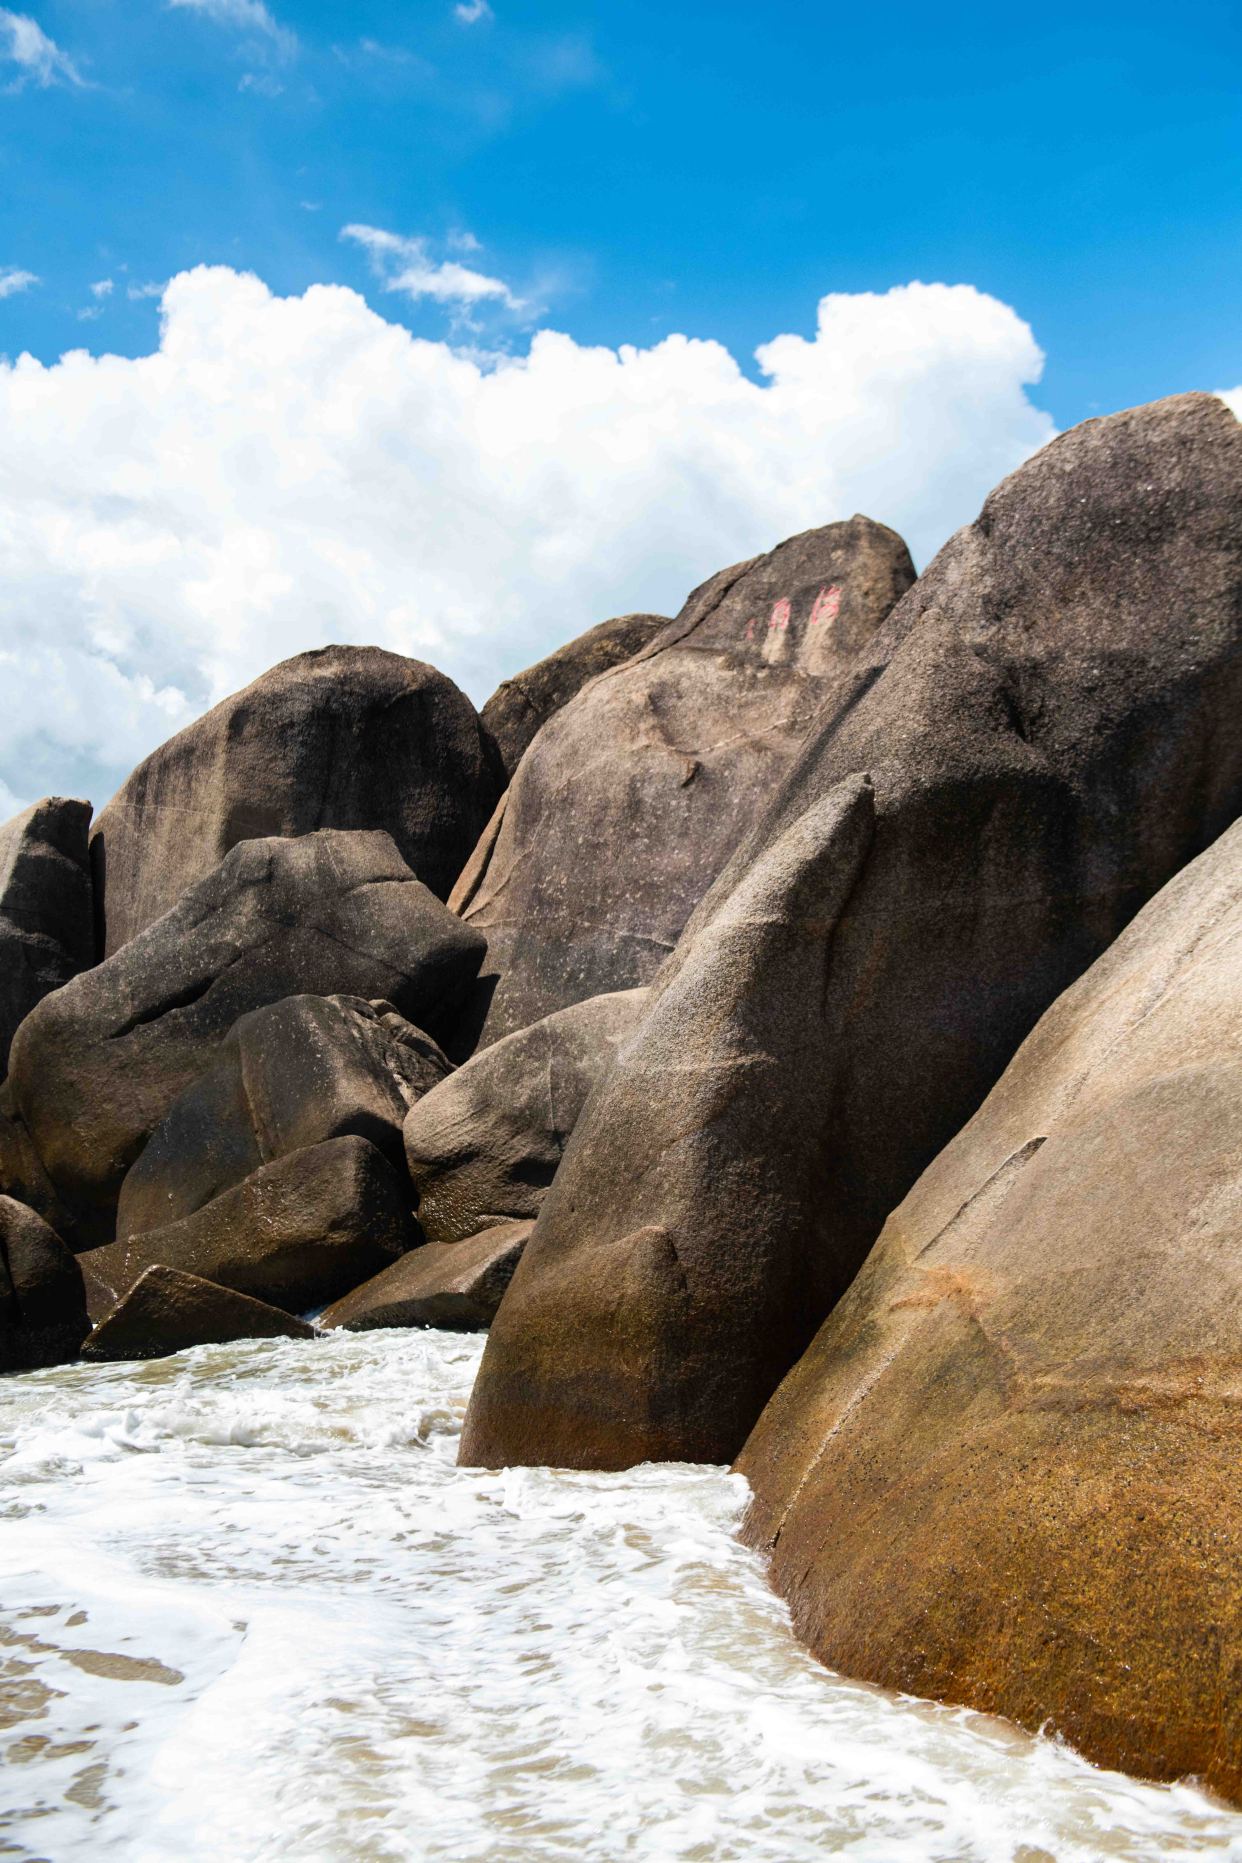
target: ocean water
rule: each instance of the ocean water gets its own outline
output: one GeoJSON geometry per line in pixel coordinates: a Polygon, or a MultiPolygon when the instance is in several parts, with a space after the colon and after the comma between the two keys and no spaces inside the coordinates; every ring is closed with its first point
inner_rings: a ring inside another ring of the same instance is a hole
{"type": "Polygon", "coordinates": [[[482,1342],[445,1333],[390,1333],[204,1348],[147,1366],[72,1367],[0,1381],[0,1857],[194,1863],[298,1859],[444,1859],[444,1863],[785,1862],[836,1857],[881,1862],[1242,1858],[1242,1819],[1187,1786],[1159,1788],[1093,1769],[1071,1752],[986,1718],[887,1695],[830,1675],[799,1649],[754,1557],[734,1539],[745,1486],[720,1468],[651,1465],[623,1475],[456,1471],[453,1453],[482,1342]]]}

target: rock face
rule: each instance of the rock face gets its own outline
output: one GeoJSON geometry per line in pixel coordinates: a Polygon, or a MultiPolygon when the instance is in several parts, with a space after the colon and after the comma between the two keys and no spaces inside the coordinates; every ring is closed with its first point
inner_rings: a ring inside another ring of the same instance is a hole
{"type": "Polygon", "coordinates": [[[358,1137],[342,1137],[278,1159],[183,1220],[81,1254],[91,1320],[99,1321],[151,1265],[163,1265],[212,1281],[292,1313],[303,1313],[335,1300],[399,1256],[415,1240],[407,1187],[373,1145],[358,1137]]]}
{"type": "Polygon", "coordinates": [[[651,991],[651,1006],[580,1122],[491,1337],[469,1410],[460,1458],[470,1464],[526,1463],[611,1468],[662,1458],[717,1462],[734,1453],[783,1371],[806,1344],[814,1327],[801,1296],[808,1274],[804,1250],[824,1195],[814,1137],[804,1115],[831,1087],[833,1058],[823,1041],[819,1012],[831,943],[871,844],[874,802],[865,779],[841,784],[781,836],[651,991]]]}
{"type": "Polygon", "coordinates": [[[429,1243],[453,1243],[501,1221],[536,1217],[588,1095],[634,1028],[646,1001],[646,991],[635,990],[598,997],[560,1012],[481,1051],[412,1107],[404,1126],[405,1157],[418,1200],[418,1221],[429,1243]]]}
{"type": "MultiPolygon", "coordinates": [[[[810,1089],[785,1133],[773,1139],[765,1107],[749,1095],[729,1119],[742,1176],[773,1180],[776,1206],[792,1194],[779,1177],[785,1156],[817,1186],[766,1272],[792,1305],[780,1322],[766,1303],[764,1329],[790,1342],[822,1320],[853,1277],[889,1211],[979,1104],[1039,1015],[1113,940],[1145,900],[1235,818],[1242,791],[1242,428],[1216,399],[1191,395],[1085,425],[1053,443],[991,494],[978,521],[952,539],[874,641],[871,667],[848,669],[777,804],[703,900],[657,990],[643,1032],[657,1028],[661,1002],[701,968],[697,944],[771,849],[836,788],[869,771],[875,801],[873,838],[835,925],[813,996],[801,998],[817,1032],[805,1050],[810,1089]]],[[[557,1459],[614,1466],[637,1453],[704,1454],[696,1422],[708,1399],[687,1390],[695,1346],[696,1270],[681,1269],[698,1152],[710,1164],[711,1093],[687,1102],[686,1070],[671,1031],[660,1065],[642,1042],[612,1072],[606,1098],[622,1095],[625,1067],[643,1062],[627,1139],[641,1176],[623,1202],[631,1235],[617,1227],[616,1132],[604,1131],[598,1102],[578,1129],[485,1354],[462,1452],[491,1463],[557,1459]],[[596,1314],[606,1249],[617,1312],[561,1350],[569,1313],[596,1314]],[[688,1157],[671,1202],[666,1152],[688,1157]],[[574,1419],[592,1391],[582,1435],[574,1419]]],[[[727,976],[709,967],[685,1006],[684,1043],[693,1067],[721,999],[764,1056],[776,1039],[769,997],[736,1006],[727,976]]],[[[746,1298],[752,1249],[740,1245],[705,1165],[698,1173],[703,1212],[691,1259],[710,1261],[713,1299],[735,1271],[746,1298]]],[[[741,1347],[731,1365],[702,1364],[703,1388],[726,1373],[744,1393],[727,1413],[735,1431],[779,1364],[765,1335],[741,1347]]],[[[736,1454],[743,1437],[719,1429],[714,1452],[736,1454]]]]}
{"type": "Polygon", "coordinates": [[[669,624],[669,617],[646,614],[631,614],[604,621],[531,667],[504,682],[482,709],[481,718],[499,748],[510,781],[525,750],[548,719],[565,705],[590,679],[633,656],[669,624]]]}
{"type": "Polygon", "coordinates": [[[860,1277],[766,1409],[738,1462],[756,1492],[747,1533],[772,1555],[772,1575],[802,1635],[835,1670],[1056,1729],[1097,1762],[1167,1779],[1192,1773],[1236,1800],[1242,1786],[1242,1492],[1238,1480],[1242,1406],[1242,824],[1171,883],[1036,1027],[986,1102],[892,1214],[860,1277]]]}
{"type": "Polygon", "coordinates": [[[123,1238],[186,1217],[272,1160],[336,1137],[352,1134],[368,1139],[403,1171],[402,1124],[413,1101],[452,1071],[437,1045],[385,1005],[373,1005],[359,998],[298,995],[243,1015],[224,1040],[210,1069],[174,1102],[123,1181],[117,1210],[116,1235],[123,1238]]]}
{"type": "Polygon", "coordinates": [[[303,838],[244,842],[161,919],[107,960],[45,999],[23,1024],[14,1043],[10,1073],[16,1105],[50,1180],[79,1223],[78,1243],[110,1235],[121,1180],[174,1100],[205,1073],[239,1016],[290,995],[339,993],[389,1001],[405,1016],[434,1033],[443,1026],[480,963],[483,943],[414,878],[385,833],[324,831],[303,838]]]}
{"type": "Polygon", "coordinates": [[[76,1357],[88,1327],[83,1278],[75,1258],[45,1222],[31,1210],[7,1196],[0,1196],[0,1372],[29,1370],[66,1362],[76,1357]]]}
{"type": "Polygon", "coordinates": [[[238,842],[280,835],[304,835],[321,828],[385,830],[417,877],[441,899],[446,897],[502,792],[505,772],[471,704],[450,680],[421,662],[372,647],[331,646],[281,663],[171,739],[139,766],[100,815],[91,838],[99,908],[105,924],[100,948],[109,956],[175,904],[187,889],[211,872],[238,842]]]}
{"type": "Polygon", "coordinates": [[[315,1338],[314,1327],[260,1301],[183,1272],[159,1265],[148,1268],[91,1332],[82,1347],[82,1356],[89,1360],[140,1360],[165,1356],[197,1345],[226,1343],[244,1339],[285,1337],[299,1339],[315,1338]]]}
{"type": "Polygon", "coordinates": [[[13,1033],[37,1003],[96,960],[88,840],[91,810],[89,802],[57,797],[42,800],[0,827],[0,1076],[6,1070],[13,1033]]]}
{"type": "Polygon", "coordinates": [[[780,786],[841,669],[859,665],[874,677],[868,643],[915,575],[905,546],[892,531],[858,517],[792,538],[762,558],[723,571],[691,595],[680,616],[633,659],[596,678],[546,724],[516,773],[484,859],[473,861],[452,902],[489,941],[489,961],[474,1009],[487,1043],[587,997],[646,984],[676,942],[692,910],[780,786]]]}
{"type": "Polygon", "coordinates": [[[321,1325],[355,1330],[422,1325],[465,1331],[484,1330],[492,1323],[534,1224],[528,1221],[499,1224],[463,1241],[447,1244],[430,1243],[415,1249],[331,1306],[321,1316],[321,1325]]]}

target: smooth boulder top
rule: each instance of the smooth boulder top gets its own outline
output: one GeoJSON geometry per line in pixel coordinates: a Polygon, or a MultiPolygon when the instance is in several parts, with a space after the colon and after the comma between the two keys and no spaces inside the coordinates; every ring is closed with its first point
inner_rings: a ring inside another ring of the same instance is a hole
{"type": "Polygon", "coordinates": [[[907,549],[897,534],[861,516],[793,537],[764,556],[722,571],[692,594],[678,618],[632,659],[598,676],[545,724],[519,765],[504,803],[453,896],[453,904],[489,941],[489,959],[476,996],[474,1022],[486,1044],[585,998],[647,984],[678,938],[691,911],[779,788],[836,675],[845,667],[869,661],[868,643],[915,576],[907,549]]]}
{"type": "Polygon", "coordinates": [[[1242,791],[1242,428],[1216,399],[1193,395],[1082,426],[1046,448],[990,496],[979,519],[949,543],[872,644],[873,667],[843,673],[820,728],[772,809],[704,898],[656,982],[642,1032],[651,1037],[675,1008],[683,1017],[683,1046],[670,1026],[662,1050],[638,1040],[612,1072],[606,1097],[630,1094],[614,1126],[593,1109],[578,1127],[484,1357],[463,1439],[463,1456],[489,1463],[592,1459],[611,1467],[642,1453],[695,1454],[713,1380],[735,1375],[739,1399],[721,1407],[716,1453],[736,1454],[782,1350],[811,1334],[849,1285],[890,1211],[983,1099],[1040,1013],[1106,948],[1147,898],[1235,818],[1242,791]],[[737,1002],[725,971],[701,965],[701,951],[774,848],[866,772],[874,810],[871,838],[826,942],[808,927],[808,963],[782,1003],[763,988],[737,1002]],[[744,1199],[760,1200],[751,1238],[738,1230],[713,1175],[711,1044],[734,1017],[751,1032],[730,1066],[741,1098],[732,1110],[744,1199]],[[769,1234],[777,1244],[749,1346],[725,1326],[731,1367],[694,1348],[696,1312],[722,1313],[732,1276],[744,1295],[734,1327],[744,1328],[757,1252],[769,1234]],[[774,1128],[747,1083],[769,1055],[801,1051],[786,1023],[792,1006],[809,1024],[785,1128],[774,1128]],[[603,1312],[601,1253],[614,1245],[615,1312],[603,1312]],[[634,1160],[634,1184],[619,1183],[623,1135],[634,1160]],[[572,1338],[556,1307],[582,1318],[572,1338]],[[573,1421],[586,1393],[589,1429],[573,1421]]]}
{"type": "Polygon", "coordinates": [[[313,1339],[314,1327],[263,1302],[188,1273],[157,1265],[147,1268],[131,1288],[96,1325],[82,1345],[82,1357],[92,1361],[141,1360],[162,1357],[196,1346],[259,1338],[313,1339]]]}
{"type": "Polygon", "coordinates": [[[67,1362],[75,1358],[89,1326],[82,1273],[73,1255],[46,1222],[32,1210],[8,1196],[0,1195],[0,1372],[24,1371],[67,1362]]]}
{"type": "Polygon", "coordinates": [[[536,1217],[586,1100],[637,1023],[648,993],[637,989],[598,997],[563,1010],[484,1049],[413,1105],[404,1123],[405,1159],[416,1194],[419,1223],[429,1243],[454,1242],[503,1221],[536,1217]]]}
{"type": "Polygon", "coordinates": [[[297,655],[271,669],[158,748],[135,770],[97,819],[91,838],[103,954],[111,955],[175,904],[186,889],[212,871],[238,842],[329,829],[385,830],[412,871],[438,898],[445,899],[494,808],[506,780],[498,755],[470,702],[448,678],[424,663],[377,648],[336,645],[297,655]]]}
{"type": "Polygon", "coordinates": [[[549,718],[566,704],[591,678],[630,658],[671,622],[669,617],[636,612],[604,621],[502,684],[484,706],[480,718],[498,746],[510,781],[528,745],[549,718]]]}
{"type": "Polygon", "coordinates": [[[350,1132],[368,1139],[404,1173],[402,1126],[411,1104],[452,1070],[438,1045],[386,1006],[357,998],[298,995],[243,1015],[224,1039],[210,1068],[173,1103],[123,1180],[117,1210],[116,1235],[126,1237],[187,1216],[273,1159],[350,1132]]]}
{"type": "Polygon", "coordinates": [[[92,805],[84,800],[52,797],[36,803],[0,827],[0,1077],[7,1067],[13,1033],[38,1002],[95,961],[95,938],[88,840],[92,805]]]}
{"type": "Polygon", "coordinates": [[[196,1275],[298,1315],[332,1302],[402,1254],[416,1239],[406,1184],[368,1140],[349,1135],[276,1159],[189,1216],[168,1225],[79,1254],[91,1319],[98,1322],[150,1266],[162,1265],[196,1275]]]}
{"type": "Polygon", "coordinates": [[[755,1492],[746,1537],[771,1555],[771,1573],[802,1637],[836,1671],[1054,1729],[1100,1764],[1166,1780],[1188,1775],[1242,1800],[1242,1331],[1242,823],[1161,891],[1116,943],[1043,1017],[983,1106],[894,1211],[858,1280],[765,1410],[737,1465],[755,1492]]]}
{"type": "Polygon", "coordinates": [[[433,1326],[462,1331],[484,1330],[491,1324],[509,1285],[533,1226],[530,1221],[497,1224],[461,1242],[420,1245],[324,1311],[321,1326],[358,1331],[386,1327],[433,1326]]]}
{"type": "Polygon", "coordinates": [[[167,914],[107,960],[45,999],[23,1024],[14,1043],[10,1076],[17,1108],[47,1174],[78,1223],[77,1246],[110,1236],[121,1181],[155,1127],[181,1093],[205,1073],[239,1016],[288,996],[341,994],[388,1001],[418,1026],[435,1032],[446,1024],[479,965],[484,944],[415,879],[386,833],[324,830],[305,837],[244,842],[167,914]]]}

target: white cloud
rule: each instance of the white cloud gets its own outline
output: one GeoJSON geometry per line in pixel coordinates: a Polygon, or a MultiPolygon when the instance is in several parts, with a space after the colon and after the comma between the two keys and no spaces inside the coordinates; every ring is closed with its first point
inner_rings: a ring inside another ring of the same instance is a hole
{"type": "Polygon", "coordinates": [[[0,300],[18,294],[39,283],[38,277],[29,271],[13,267],[0,267],[0,300]]]}
{"type": "Polygon", "coordinates": [[[139,756],[213,701],[288,654],[335,639],[378,643],[437,663],[481,702],[501,679],[605,616],[637,608],[671,612],[706,574],[803,528],[863,510],[900,528],[922,559],[976,512],[985,492],[1054,431],[1026,394],[1043,361],[1030,330],[1009,307],[967,286],[909,285],[882,294],[823,298],[814,336],[779,335],[759,351],[762,380],[749,380],[723,345],[674,335],[652,347],[591,348],[550,329],[534,335],[527,352],[484,368],[447,342],[419,340],[340,286],[280,299],[254,277],[202,267],[168,284],[157,351],[135,359],[74,351],[49,367],[27,356],[0,366],[0,775],[16,799],[75,789],[102,801],[139,756]]]}
{"type": "Polygon", "coordinates": [[[126,293],[127,299],[132,302],[162,298],[165,288],[164,284],[152,281],[127,284],[126,293]]]}
{"type": "Polygon", "coordinates": [[[85,81],[72,60],[42,29],[32,17],[0,8],[0,64],[11,63],[17,67],[17,77],[5,88],[12,92],[21,89],[28,81],[45,88],[59,82],[85,88],[85,81]]]}
{"type": "MultiPolygon", "coordinates": [[[[448,305],[475,306],[491,299],[514,311],[526,309],[524,300],[514,295],[503,281],[451,260],[435,262],[428,255],[428,243],[424,238],[402,236],[366,225],[350,224],[341,229],[341,238],[361,244],[385,290],[404,294],[414,302],[424,298],[448,305]]],[[[457,234],[453,238],[459,249],[479,250],[477,242],[463,249],[461,240],[473,236],[457,234]]]]}
{"type": "Polygon", "coordinates": [[[105,299],[113,294],[114,282],[112,278],[108,277],[90,284],[90,290],[95,299],[105,299]]]}
{"type": "Polygon", "coordinates": [[[488,0],[460,0],[453,8],[455,18],[461,23],[467,26],[494,19],[493,8],[488,4],[488,0]]]}
{"type": "Polygon", "coordinates": [[[1242,386],[1231,390],[1222,390],[1216,391],[1220,399],[1224,401],[1238,419],[1242,420],[1242,386]]]}
{"type": "Polygon", "coordinates": [[[278,23],[262,0],[166,0],[170,8],[194,11],[222,26],[240,32],[252,34],[266,40],[283,56],[292,56],[298,48],[296,34],[278,23]]]}

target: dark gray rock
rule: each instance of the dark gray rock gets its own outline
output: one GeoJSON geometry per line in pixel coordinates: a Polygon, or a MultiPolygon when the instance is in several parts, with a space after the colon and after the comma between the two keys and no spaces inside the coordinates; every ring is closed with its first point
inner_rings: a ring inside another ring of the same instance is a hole
{"type": "Polygon", "coordinates": [[[524,752],[542,726],[592,678],[632,657],[670,623],[669,617],[646,614],[630,614],[604,621],[526,670],[503,682],[481,712],[482,723],[491,733],[499,749],[510,781],[524,752]]]}
{"type": "Polygon", "coordinates": [[[188,1217],[164,1227],[93,1249],[79,1256],[92,1320],[99,1321],[150,1266],[162,1265],[193,1274],[298,1315],[335,1300],[404,1252],[416,1239],[407,1186],[374,1146],[359,1137],[343,1137],[291,1154],[265,1166],[188,1217]]]}
{"type": "Polygon", "coordinates": [[[513,1276],[533,1223],[512,1222],[494,1226],[460,1242],[419,1246],[327,1309],[320,1318],[323,1327],[365,1330],[383,1327],[433,1326],[462,1331],[485,1330],[493,1320],[513,1276]]]}
{"type": "Polygon", "coordinates": [[[75,1258],[38,1214],[8,1196],[0,1196],[0,1372],[23,1371],[64,1363],[76,1357],[88,1326],[83,1277],[75,1258]]]}
{"type": "Polygon", "coordinates": [[[730,1458],[738,1449],[785,1351],[809,1336],[851,1282],[889,1212],[982,1100],[1040,1013],[1107,947],[1146,900],[1232,821],[1242,805],[1242,429],[1218,400],[1191,395],[1090,423],[1060,438],[1002,484],[898,607],[873,648],[876,668],[847,670],[774,807],[703,900],[659,983],[640,1035],[578,1127],[487,1349],[462,1451],[481,1461],[620,1463],[649,1455],[730,1458]],[[826,944],[807,927],[809,962],[790,991],[809,1027],[799,1036],[757,979],[751,1007],[709,952],[717,924],[775,848],[867,771],[874,794],[874,834],[826,944]],[[747,1207],[800,1209],[770,1261],[738,1227],[712,1173],[721,1168],[709,1121],[728,1129],[747,1207]],[[768,1061],[804,1072],[803,1098],[774,1132],[766,1099],[768,1061]],[[718,1116],[711,1044],[736,1023],[748,1036],[727,1066],[736,1096],[718,1116]],[[697,1341],[701,1315],[726,1314],[731,1297],[763,1325],[720,1324],[729,1366],[697,1341]],[[727,1376],[739,1393],[711,1428],[711,1393],[727,1376]],[[659,1050],[655,1036],[674,1013],[683,1026],[659,1050]]]}
{"type": "Polygon", "coordinates": [[[402,1124],[412,1104],[452,1070],[436,1044],[386,1006],[355,998],[298,995],[254,1011],[239,1020],[222,1043],[210,1068],[174,1102],[123,1181],[117,1210],[116,1235],[126,1237],[185,1217],[272,1160],[335,1137],[355,1134],[371,1141],[403,1173],[402,1124]]]}
{"type": "Polygon", "coordinates": [[[638,989],[595,998],[560,1012],[481,1051],[415,1104],[404,1123],[405,1158],[415,1190],[420,1225],[429,1242],[455,1242],[501,1221],[531,1218],[537,1215],[585,1101],[638,1021],[648,993],[638,989]]]}
{"type": "Polygon", "coordinates": [[[458,921],[410,872],[386,834],[324,830],[307,837],[244,842],[169,912],[112,957],[45,999],[22,1025],[14,1042],[10,1073],[15,1103],[48,1177],[77,1222],[76,1243],[110,1237],[121,1180],[172,1103],[211,1066],[224,1039],[242,1014],[294,994],[348,995],[387,1000],[421,1028],[443,1028],[480,961],[483,940],[458,921]]]}
{"type": "Polygon", "coordinates": [[[106,1313],[84,1342],[81,1355],[88,1360],[143,1360],[166,1356],[194,1346],[260,1338],[314,1339],[314,1327],[265,1303],[185,1272],[158,1265],[146,1269],[128,1292],[106,1313]]]}
{"type": "Polygon", "coordinates": [[[109,956],[172,906],[240,842],[280,835],[304,835],[321,828],[385,830],[417,877],[441,899],[446,897],[502,792],[505,779],[497,753],[469,701],[451,681],[426,664],[376,648],[337,645],[298,655],[273,668],[160,747],[137,768],[99,816],[91,838],[99,908],[105,922],[99,948],[109,956]]]}
{"type": "Polygon", "coordinates": [[[487,858],[472,860],[452,896],[454,907],[489,940],[489,958],[466,1020],[486,1044],[586,997],[647,984],[678,938],[692,910],[779,789],[843,668],[874,669],[871,639],[915,575],[905,546],[894,533],[861,516],[789,539],[765,556],[723,571],[691,595],[679,617],[633,658],[596,678],[546,723],[516,772],[501,813],[490,826],[487,858]]]}
{"type": "Polygon", "coordinates": [[[0,827],[0,1076],[6,1069],[13,1034],[26,1015],[46,995],[95,962],[94,929],[88,838],[92,805],[84,801],[53,796],[36,803],[0,827]]]}
{"type": "Polygon", "coordinates": [[[1048,1010],[979,1111],[929,1167],[890,1218],[855,1283],[766,1408],[738,1461],[755,1494],[746,1536],[772,1559],[771,1574],[801,1634],[833,1669],[897,1690],[951,1701],[1057,1733],[1102,1766],[1169,1780],[1190,1776],[1242,1800],[1242,1693],[1221,1681],[1242,1672],[1242,1499],[1238,1369],[1242,1362],[1242,822],[1165,887],[1090,970],[1048,1010]]]}

